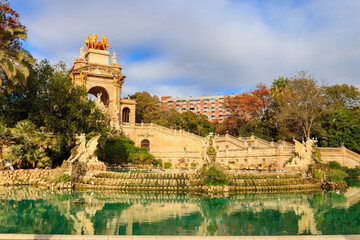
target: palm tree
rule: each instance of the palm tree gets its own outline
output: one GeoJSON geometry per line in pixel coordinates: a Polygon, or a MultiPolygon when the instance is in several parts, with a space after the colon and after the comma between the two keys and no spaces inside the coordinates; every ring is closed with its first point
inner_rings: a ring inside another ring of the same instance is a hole
{"type": "Polygon", "coordinates": [[[6,84],[10,93],[13,86],[19,83],[25,85],[27,77],[29,76],[32,62],[34,64],[34,60],[30,53],[20,47],[17,47],[12,44],[15,40],[19,39],[26,40],[27,38],[27,33],[23,28],[19,27],[14,28],[10,27],[6,27],[6,28],[0,31],[0,89],[6,84]]]}
{"type": "Polygon", "coordinates": [[[276,104],[279,104],[284,93],[286,92],[287,86],[290,81],[288,78],[284,78],[284,76],[282,76],[277,79],[275,79],[270,89],[270,95],[276,104]]]}

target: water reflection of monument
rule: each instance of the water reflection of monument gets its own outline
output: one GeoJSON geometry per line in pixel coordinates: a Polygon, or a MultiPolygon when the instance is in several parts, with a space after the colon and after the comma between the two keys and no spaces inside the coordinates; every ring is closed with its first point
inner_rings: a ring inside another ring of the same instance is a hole
{"type": "Polygon", "coordinates": [[[305,194],[285,193],[235,195],[231,195],[227,198],[211,199],[192,195],[158,194],[143,193],[137,194],[114,192],[62,192],[55,192],[45,191],[34,188],[22,189],[0,188],[0,199],[5,201],[0,201],[0,214],[6,217],[6,201],[13,200],[41,201],[46,198],[52,209],[57,211],[73,226],[71,234],[106,234],[110,235],[127,234],[166,234],[173,235],[177,234],[204,235],[265,235],[280,234],[285,231],[291,234],[324,234],[319,227],[318,217],[323,215],[334,207],[341,208],[348,208],[360,202],[360,188],[350,188],[344,193],[329,195],[322,192],[305,194]],[[327,201],[331,197],[338,196],[341,201],[335,202],[327,201]]]}

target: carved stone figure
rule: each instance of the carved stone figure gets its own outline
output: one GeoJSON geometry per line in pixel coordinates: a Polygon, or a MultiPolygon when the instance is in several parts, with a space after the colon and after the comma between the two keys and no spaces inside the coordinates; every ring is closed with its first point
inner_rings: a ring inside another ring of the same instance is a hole
{"type": "Polygon", "coordinates": [[[101,99],[102,93],[103,92],[99,92],[97,95],[97,99],[95,101],[96,106],[100,111],[105,112],[106,110],[106,108],[104,104],[101,99]]]}
{"type": "Polygon", "coordinates": [[[83,48],[83,45],[80,49],[80,58],[85,58],[84,46],[83,48]]]}
{"type": "Polygon", "coordinates": [[[297,169],[302,172],[306,173],[308,169],[310,164],[314,164],[315,162],[313,158],[313,154],[314,150],[313,149],[313,144],[317,141],[312,139],[308,139],[305,143],[301,143],[295,139],[294,138],[295,147],[295,151],[296,155],[288,165],[285,166],[288,168],[297,169]]]}
{"type": "Polygon", "coordinates": [[[205,138],[207,139],[207,143],[208,147],[206,153],[206,159],[208,164],[214,163],[216,159],[216,151],[213,145],[215,144],[215,141],[217,136],[212,133],[211,133],[205,138]]]}
{"type": "Polygon", "coordinates": [[[114,50],[113,55],[110,59],[112,60],[112,64],[118,64],[116,59],[117,55],[115,51],[114,50]]]}
{"type": "Polygon", "coordinates": [[[94,153],[96,149],[100,135],[90,139],[87,144],[85,134],[81,134],[76,136],[77,141],[76,142],[77,146],[72,150],[72,154],[68,160],[71,163],[75,162],[76,160],[87,163],[88,162],[94,162],[98,161],[97,157],[94,153]]]}
{"type": "Polygon", "coordinates": [[[86,144],[86,139],[85,134],[81,134],[76,136],[77,141],[76,142],[77,146],[76,146],[72,149],[72,153],[70,157],[67,161],[70,165],[70,172],[72,172],[72,164],[76,161],[78,161],[86,164],[87,171],[90,172],[94,170],[102,170],[102,171],[106,170],[106,167],[104,163],[100,162],[95,154],[95,150],[96,150],[98,144],[98,140],[100,137],[100,135],[92,138],[86,144]]]}

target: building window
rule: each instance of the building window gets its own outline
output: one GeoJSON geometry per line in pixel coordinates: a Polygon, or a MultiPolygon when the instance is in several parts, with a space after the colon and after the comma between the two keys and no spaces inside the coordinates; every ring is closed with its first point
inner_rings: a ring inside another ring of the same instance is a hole
{"type": "Polygon", "coordinates": [[[125,107],[122,112],[122,122],[129,122],[130,118],[130,109],[126,107],[125,107]]]}

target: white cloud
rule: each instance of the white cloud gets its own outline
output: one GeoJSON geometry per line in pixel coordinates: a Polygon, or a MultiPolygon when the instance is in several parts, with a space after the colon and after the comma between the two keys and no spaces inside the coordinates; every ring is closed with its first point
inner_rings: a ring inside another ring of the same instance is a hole
{"type": "Polygon", "coordinates": [[[306,70],[320,77],[324,77],[330,84],[341,83],[353,84],[359,87],[360,66],[360,14],[360,2],[349,0],[340,1],[328,0],[300,1],[266,1],[261,5],[256,5],[256,1],[204,0],[195,1],[187,0],[122,1],[114,0],[99,1],[79,0],[46,1],[34,0],[25,10],[20,7],[26,0],[16,0],[15,5],[29,31],[29,43],[36,55],[45,56],[51,60],[65,60],[70,66],[74,56],[78,56],[78,50],[89,32],[108,36],[109,42],[118,54],[118,62],[122,65],[124,73],[127,77],[123,92],[130,94],[136,91],[148,91],[152,94],[182,96],[211,95],[223,92],[231,93],[255,88],[257,82],[264,82],[269,85],[280,75],[293,76],[300,70],[306,70]],[[136,48],[148,49],[154,54],[140,60],[126,61],[136,48]]]}

